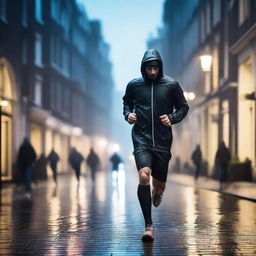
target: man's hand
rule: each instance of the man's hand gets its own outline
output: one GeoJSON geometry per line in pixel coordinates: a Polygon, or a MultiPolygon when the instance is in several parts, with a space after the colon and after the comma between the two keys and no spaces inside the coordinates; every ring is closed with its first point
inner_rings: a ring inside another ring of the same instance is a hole
{"type": "Polygon", "coordinates": [[[168,116],[167,115],[163,115],[159,117],[164,126],[171,127],[172,125],[168,116]]]}
{"type": "Polygon", "coordinates": [[[135,123],[137,120],[137,118],[136,113],[130,113],[128,116],[128,123],[131,124],[135,123]]]}

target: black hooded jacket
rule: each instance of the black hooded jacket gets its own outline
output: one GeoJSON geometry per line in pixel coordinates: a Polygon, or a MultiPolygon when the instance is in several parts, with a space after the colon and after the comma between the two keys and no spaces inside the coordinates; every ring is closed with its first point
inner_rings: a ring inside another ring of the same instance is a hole
{"type": "Polygon", "coordinates": [[[159,116],[166,114],[169,116],[172,125],[181,121],[187,114],[189,107],[184,97],[183,92],[178,82],[170,77],[163,75],[163,66],[161,57],[157,50],[152,49],[145,52],[141,65],[141,69],[142,77],[134,79],[128,83],[125,94],[123,97],[123,113],[126,120],[127,120],[129,114],[135,112],[137,116],[137,120],[132,130],[132,138],[135,151],[141,147],[139,146],[148,146],[160,150],[170,150],[172,142],[172,128],[164,126],[160,120],[159,116]],[[156,80],[150,80],[146,74],[145,63],[154,60],[159,61],[160,68],[158,76],[156,80]]]}

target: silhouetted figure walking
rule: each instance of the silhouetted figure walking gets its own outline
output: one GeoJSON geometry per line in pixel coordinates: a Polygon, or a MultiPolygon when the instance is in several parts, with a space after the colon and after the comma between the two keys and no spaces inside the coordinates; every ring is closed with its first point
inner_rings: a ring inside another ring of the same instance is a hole
{"type": "Polygon", "coordinates": [[[52,149],[52,150],[48,156],[47,159],[48,163],[49,162],[51,169],[53,173],[53,177],[56,184],[57,184],[57,165],[60,159],[58,154],[53,150],[55,149],[52,149]]]}
{"type": "Polygon", "coordinates": [[[219,165],[220,169],[220,190],[222,190],[228,179],[228,167],[231,157],[230,151],[229,150],[226,146],[224,141],[222,141],[216,153],[216,164],[219,165]]]}
{"type": "Polygon", "coordinates": [[[202,154],[201,149],[199,144],[198,144],[193,152],[191,156],[191,158],[193,162],[196,167],[196,170],[194,176],[194,180],[197,180],[199,175],[202,159],[202,154]]]}
{"type": "Polygon", "coordinates": [[[94,148],[91,148],[89,154],[87,158],[87,163],[90,169],[91,173],[91,177],[93,182],[95,181],[95,174],[100,163],[99,157],[98,156],[93,149],[94,148]]]}
{"type": "Polygon", "coordinates": [[[36,153],[28,138],[26,137],[21,145],[19,149],[17,161],[18,167],[22,175],[24,184],[25,184],[26,194],[25,193],[26,198],[31,198],[31,186],[33,170],[33,165],[36,159],[36,153]]]}
{"type": "Polygon", "coordinates": [[[72,148],[69,156],[69,162],[71,166],[74,169],[76,176],[78,183],[80,179],[81,168],[81,164],[84,159],[82,155],[75,149],[77,148],[72,148]]]}
{"type": "Polygon", "coordinates": [[[120,156],[115,152],[110,158],[110,162],[112,163],[112,171],[118,171],[118,168],[119,164],[123,162],[120,156]]]}

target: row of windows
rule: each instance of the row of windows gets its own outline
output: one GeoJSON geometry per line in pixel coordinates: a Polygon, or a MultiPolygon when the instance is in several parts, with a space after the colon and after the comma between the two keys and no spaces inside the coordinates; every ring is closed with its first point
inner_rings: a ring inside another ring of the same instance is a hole
{"type": "MultiPolygon", "coordinates": [[[[43,5],[43,0],[34,0],[35,6],[35,18],[38,22],[43,24],[43,9],[42,11],[43,5]]],[[[26,27],[28,24],[28,0],[22,0],[22,9],[21,24],[26,27]]],[[[7,22],[7,0],[0,0],[0,19],[1,19],[6,22],[7,22]]]]}
{"type": "Polygon", "coordinates": [[[216,0],[212,1],[213,6],[212,7],[212,14],[211,11],[211,4],[209,0],[205,8],[201,11],[200,16],[200,39],[202,43],[205,40],[206,36],[210,34],[211,33],[211,29],[217,25],[220,22],[221,18],[221,0],[216,0]]]}
{"type": "Polygon", "coordinates": [[[78,81],[83,87],[85,83],[85,68],[86,68],[82,59],[77,55],[73,55],[72,58],[72,72],[71,76],[73,80],[78,81]]]}
{"type": "MultiPolygon", "coordinates": [[[[83,86],[85,82],[85,69],[84,71],[85,66],[79,55],[73,55],[72,60],[72,65],[73,67],[71,75],[70,73],[70,63],[71,57],[70,52],[67,46],[61,42],[60,38],[52,36],[51,38],[50,53],[51,63],[54,67],[67,76],[71,76],[74,80],[78,81],[83,86]]],[[[35,35],[34,60],[34,64],[39,67],[43,67],[43,39],[41,34],[37,33],[35,35]]],[[[25,37],[22,41],[22,56],[21,54],[23,64],[27,64],[28,58],[28,41],[25,37]]]]}
{"type": "Polygon", "coordinates": [[[62,116],[69,117],[71,113],[72,118],[77,124],[81,124],[84,123],[85,119],[85,106],[84,99],[80,96],[76,94],[73,94],[71,90],[67,87],[63,85],[59,80],[53,79],[51,82],[50,87],[51,85],[50,91],[51,95],[50,96],[51,103],[50,104],[52,109],[56,111],[62,115],[62,116]],[[70,107],[72,107],[71,112],[70,111],[70,107]]]}
{"type": "Polygon", "coordinates": [[[70,99],[70,95],[69,97],[70,91],[70,89],[64,86],[58,80],[54,80],[54,78],[51,82],[50,86],[51,86],[50,90],[51,96],[50,94],[51,104],[51,108],[54,110],[67,116],[69,115],[70,99]]]}
{"type": "Polygon", "coordinates": [[[67,38],[70,25],[69,20],[70,22],[71,16],[67,6],[66,7],[64,6],[65,2],[63,1],[55,0],[51,0],[51,16],[64,30],[64,34],[67,38]]]}
{"type": "MultiPolygon", "coordinates": [[[[211,2],[209,0],[205,8],[201,11],[200,16],[200,38],[201,42],[203,42],[207,36],[207,35],[211,33],[212,28],[213,28],[220,22],[221,18],[221,0],[214,0],[212,1],[212,5],[211,7],[211,2]],[[212,14],[211,12],[212,9],[212,14]]],[[[238,19],[239,25],[240,27],[249,16],[250,12],[250,1],[252,0],[239,0],[238,3],[238,19]]]]}
{"type": "Polygon", "coordinates": [[[87,46],[87,42],[85,36],[83,32],[80,32],[80,30],[75,28],[74,30],[73,28],[72,34],[72,38],[74,46],[77,48],[82,55],[85,55],[87,46]]]}
{"type": "Polygon", "coordinates": [[[70,56],[70,52],[67,46],[60,38],[56,36],[52,36],[50,40],[50,49],[51,63],[64,73],[65,75],[69,76],[69,70],[70,56]]]}

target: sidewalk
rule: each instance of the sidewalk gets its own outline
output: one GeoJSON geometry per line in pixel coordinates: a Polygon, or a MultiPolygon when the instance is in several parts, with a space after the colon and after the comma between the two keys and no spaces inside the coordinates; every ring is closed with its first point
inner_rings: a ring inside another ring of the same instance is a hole
{"type": "Polygon", "coordinates": [[[201,176],[200,176],[196,182],[194,181],[194,177],[190,175],[184,174],[170,173],[169,178],[170,181],[179,184],[201,188],[210,190],[217,191],[224,194],[228,194],[240,197],[246,199],[254,201],[256,201],[256,183],[254,182],[236,182],[228,183],[227,188],[221,191],[219,189],[219,182],[216,180],[201,176]]]}

